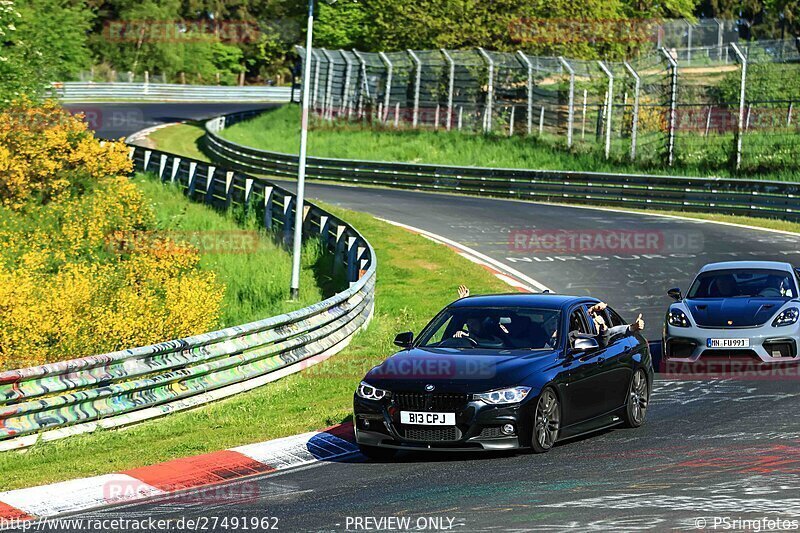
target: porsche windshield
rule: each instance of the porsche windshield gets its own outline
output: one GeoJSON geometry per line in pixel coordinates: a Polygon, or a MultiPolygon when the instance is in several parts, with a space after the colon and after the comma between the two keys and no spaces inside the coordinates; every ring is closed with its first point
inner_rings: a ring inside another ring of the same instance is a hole
{"type": "Polygon", "coordinates": [[[422,332],[417,345],[424,347],[432,347],[468,349],[497,349],[506,350],[523,349],[534,350],[555,348],[558,344],[558,334],[560,319],[560,311],[549,309],[517,308],[480,308],[460,307],[445,310],[438,316],[422,332]]]}
{"type": "Polygon", "coordinates": [[[792,298],[797,296],[797,290],[791,273],[777,270],[757,269],[744,269],[742,270],[721,270],[705,272],[698,275],[688,293],[688,298],[697,299],[750,297],[777,298],[792,298]]]}

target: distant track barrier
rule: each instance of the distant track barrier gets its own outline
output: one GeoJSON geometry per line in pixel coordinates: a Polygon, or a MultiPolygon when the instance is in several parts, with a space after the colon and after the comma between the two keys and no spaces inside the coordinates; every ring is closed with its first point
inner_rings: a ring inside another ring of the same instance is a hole
{"type": "MultiPolygon", "coordinates": [[[[159,344],[0,373],[0,451],[26,447],[36,443],[155,418],[249,390],[319,362],[343,349],[372,316],[376,273],[376,256],[370,244],[352,226],[312,204],[306,204],[303,228],[306,238],[319,238],[326,249],[334,254],[334,274],[346,277],[350,287],[321,302],[293,312],[242,325],[159,344]]],[[[137,171],[154,172],[162,181],[177,183],[189,198],[223,210],[235,204],[253,212],[280,239],[291,239],[296,201],[293,193],[266,181],[192,159],[130,145],[130,155],[137,171]]]]}
{"type": "MultiPolygon", "coordinates": [[[[588,204],[640,209],[652,208],[774,218],[793,221],[800,220],[800,184],[792,182],[631,174],[449,166],[308,157],[307,176],[312,179],[392,187],[416,190],[457,193],[548,202],[588,204]]],[[[260,111],[249,111],[214,118],[206,122],[205,145],[210,154],[221,163],[243,171],[280,176],[294,177],[297,173],[297,156],[240,145],[218,135],[224,128],[257,115],[260,111]]]]}
{"type": "Polygon", "coordinates": [[[65,102],[88,102],[107,99],[116,100],[166,102],[233,102],[237,103],[256,102],[290,102],[292,87],[248,86],[228,86],[122,82],[57,82],[52,84],[52,95],[65,102]]]}

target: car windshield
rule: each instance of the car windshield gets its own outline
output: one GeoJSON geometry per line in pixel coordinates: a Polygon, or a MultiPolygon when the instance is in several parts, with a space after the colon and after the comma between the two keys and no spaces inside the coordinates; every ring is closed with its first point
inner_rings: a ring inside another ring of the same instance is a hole
{"type": "Polygon", "coordinates": [[[778,298],[792,298],[797,296],[797,292],[793,278],[790,273],[778,270],[758,269],[743,269],[741,270],[720,270],[705,272],[698,275],[687,294],[689,298],[697,299],[720,298],[753,297],[778,298]]]}
{"type": "Polygon", "coordinates": [[[445,309],[422,331],[417,345],[424,347],[444,347],[464,349],[495,349],[510,350],[519,349],[532,350],[549,349],[558,345],[558,334],[560,319],[560,311],[549,309],[519,308],[489,308],[458,307],[445,309]]]}

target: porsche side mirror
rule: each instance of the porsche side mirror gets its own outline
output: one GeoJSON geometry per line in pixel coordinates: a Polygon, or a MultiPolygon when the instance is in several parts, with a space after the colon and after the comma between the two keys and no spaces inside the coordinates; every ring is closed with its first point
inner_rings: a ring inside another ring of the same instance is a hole
{"type": "Polygon", "coordinates": [[[681,291],[679,288],[672,288],[667,291],[668,296],[669,296],[676,301],[680,301],[683,299],[681,291]]]}
{"type": "Polygon", "coordinates": [[[396,335],[394,340],[394,344],[402,348],[409,348],[413,345],[414,336],[413,332],[404,332],[396,335]]]}
{"type": "Polygon", "coordinates": [[[573,346],[573,352],[583,353],[598,349],[599,345],[596,339],[592,338],[579,338],[575,340],[573,346]]]}

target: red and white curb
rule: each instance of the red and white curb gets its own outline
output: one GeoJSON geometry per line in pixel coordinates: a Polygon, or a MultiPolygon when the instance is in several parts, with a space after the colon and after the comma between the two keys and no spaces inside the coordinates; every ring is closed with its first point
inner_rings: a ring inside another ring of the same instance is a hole
{"type": "MultiPolygon", "coordinates": [[[[352,423],[326,429],[191,457],[177,459],[154,465],[137,468],[117,473],[72,480],[29,488],[0,492],[0,523],[31,521],[113,505],[130,503],[149,498],[162,496],[178,500],[202,501],[202,496],[191,496],[199,490],[257,475],[274,472],[318,462],[342,459],[356,454],[358,448],[354,441],[352,423]]],[[[252,496],[254,487],[243,489],[252,496]]],[[[241,498],[241,488],[232,493],[241,498]]],[[[219,495],[211,494],[210,498],[218,499],[219,495]]]]}
{"type": "Polygon", "coordinates": [[[502,281],[519,291],[529,293],[551,291],[548,287],[519,271],[501,262],[467,246],[437,234],[408,225],[381,218],[377,219],[382,221],[418,234],[434,242],[447,246],[463,257],[483,267],[502,281]]]}

